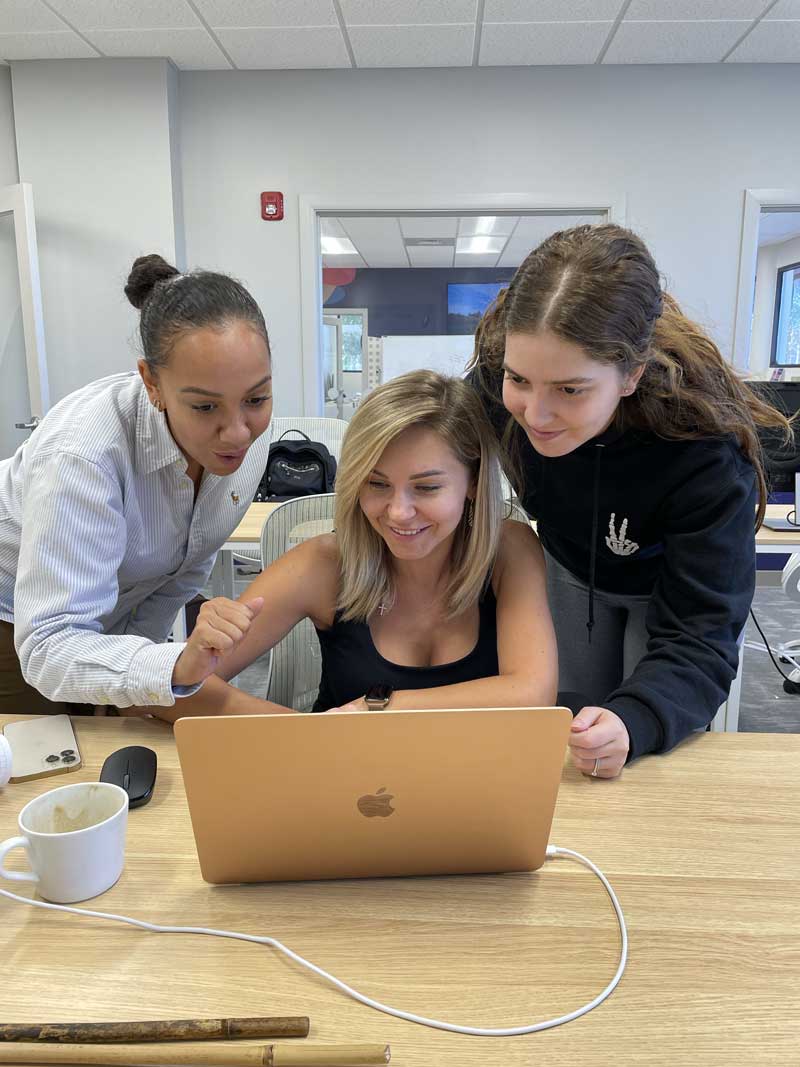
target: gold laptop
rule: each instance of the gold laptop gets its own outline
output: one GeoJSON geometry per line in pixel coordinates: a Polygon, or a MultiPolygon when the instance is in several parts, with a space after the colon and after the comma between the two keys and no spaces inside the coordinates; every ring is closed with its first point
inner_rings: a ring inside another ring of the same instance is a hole
{"type": "Polygon", "coordinates": [[[524,871],[536,870],[544,860],[572,717],[567,708],[516,708],[508,709],[397,711],[180,718],[175,724],[175,734],[202,874],[206,882],[219,883],[524,871]]]}

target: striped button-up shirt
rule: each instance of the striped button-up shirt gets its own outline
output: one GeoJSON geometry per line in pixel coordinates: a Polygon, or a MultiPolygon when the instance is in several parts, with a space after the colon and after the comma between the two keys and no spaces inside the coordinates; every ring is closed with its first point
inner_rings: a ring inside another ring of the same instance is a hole
{"type": "Polygon", "coordinates": [[[118,374],[95,382],[61,400],[11,459],[0,462],[0,618],[14,623],[16,646],[26,681],[51,700],[102,704],[170,706],[182,691],[172,689],[173,666],[186,644],[165,642],[178,610],[206,584],[216,553],[245,514],[265,468],[269,446],[269,429],[252,445],[238,471],[222,478],[205,471],[196,500],[186,461],[170,433],[165,416],[152,408],[139,374],[118,374]]]}

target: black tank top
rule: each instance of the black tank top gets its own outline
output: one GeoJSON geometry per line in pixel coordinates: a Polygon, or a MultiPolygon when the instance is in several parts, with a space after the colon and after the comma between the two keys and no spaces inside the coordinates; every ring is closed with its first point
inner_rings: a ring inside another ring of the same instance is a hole
{"type": "Polygon", "coordinates": [[[377,684],[388,684],[394,689],[425,689],[495,676],[499,673],[496,627],[496,603],[493,591],[490,584],[479,602],[479,632],[476,645],[470,653],[455,662],[425,667],[398,665],[387,660],[376,650],[367,622],[343,621],[337,612],[332,626],[326,630],[317,629],[322,659],[322,671],[319,695],[311,711],[320,712],[363,697],[370,687],[377,684]]]}

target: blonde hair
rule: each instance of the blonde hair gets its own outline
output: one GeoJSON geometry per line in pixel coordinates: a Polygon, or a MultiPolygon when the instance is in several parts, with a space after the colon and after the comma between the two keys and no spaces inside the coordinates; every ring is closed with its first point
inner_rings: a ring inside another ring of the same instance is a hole
{"type": "Polygon", "coordinates": [[[467,520],[467,506],[455,532],[450,559],[450,572],[443,596],[446,619],[460,615],[479,599],[495,561],[503,518],[503,507],[497,442],[477,395],[465,381],[421,369],[390,380],[369,394],[353,415],[344,439],[336,482],[335,528],[342,572],[337,606],[344,620],[365,620],[382,604],[392,604],[395,594],[391,552],[365,516],[360,505],[360,492],[385,449],[404,431],[415,426],[430,429],[443,440],[467,469],[475,491],[472,525],[467,520]]]}
{"type": "MultiPolygon", "coordinates": [[[[615,419],[620,427],[645,428],[662,437],[675,440],[734,437],[755,471],[760,498],[755,524],[762,522],[768,493],[758,430],[777,429],[788,444],[793,435],[787,418],[755,394],[726,362],[717,347],[698,325],[684,315],[675,299],[663,291],[656,265],[640,237],[616,224],[577,227],[551,235],[521,263],[508,289],[502,291],[477,328],[471,366],[476,385],[496,401],[507,333],[547,331],[581,346],[590,358],[617,366],[622,375],[644,368],[636,390],[620,402],[615,419]]],[[[520,482],[521,438],[510,416],[502,441],[509,452],[513,481],[520,482]]]]}

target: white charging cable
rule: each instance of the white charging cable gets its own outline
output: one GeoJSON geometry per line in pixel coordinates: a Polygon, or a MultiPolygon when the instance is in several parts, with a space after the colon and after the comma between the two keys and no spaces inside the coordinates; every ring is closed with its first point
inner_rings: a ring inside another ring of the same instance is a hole
{"type": "Polygon", "coordinates": [[[528,1025],[503,1028],[485,1028],[464,1026],[432,1019],[391,1007],[366,996],[291,950],[280,942],[273,938],[208,928],[158,925],[124,916],[35,900],[0,889],[0,894],[11,899],[42,908],[126,923],[143,929],[161,933],[190,933],[224,937],[271,946],[302,966],[307,968],[362,1004],[400,1019],[446,1031],[473,1036],[503,1037],[523,1035],[551,1028],[576,1019],[592,1010],[605,1000],[617,986],[626,965],[628,943],[626,926],[620,904],[607,878],[590,860],[577,852],[551,845],[545,850],[548,858],[562,856],[574,858],[589,868],[602,882],[610,898],[618,920],[621,938],[620,960],[615,974],[603,991],[589,1003],[567,1014],[541,1022],[528,1025]]]}

